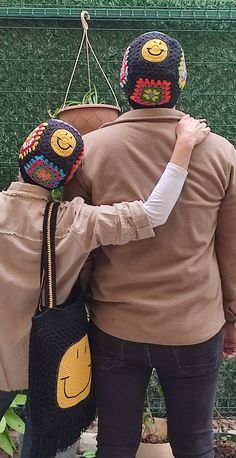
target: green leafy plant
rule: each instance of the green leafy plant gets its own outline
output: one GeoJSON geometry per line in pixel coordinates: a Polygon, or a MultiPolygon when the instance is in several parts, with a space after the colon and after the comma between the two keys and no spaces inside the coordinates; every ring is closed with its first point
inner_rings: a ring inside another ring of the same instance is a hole
{"type": "Polygon", "coordinates": [[[167,422],[166,418],[160,418],[160,413],[163,417],[163,411],[162,402],[164,402],[164,398],[161,386],[158,379],[155,371],[154,371],[151,378],[147,392],[146,397],[145,407],[143,415],[143,419],[142,436],[141,440],[142,442],[155,444],[160,443],[164,443],[168,442],[167,427],[167,422]],[[154,397],[156,398],[157,394],[158,392],[158,399],[159,403],[158,407],[158,417],[153,414],[153,404],[154,397]]]}
{"type": "Polygon", "coordinates": [[[221,441],[223,442],[227,442],[232,440],[232,438],[231,434],[226,434],[223,436],[221,436],[221,441]]]}
{"type": "Polygon", "coordinates": [[[13,456],[14,451],[16,450],[16,446],[11,436],[10,431],[13,430],[19,433],[24,433],[25,428],[25,424],[23,421],[15,411],[14,409],[18,408],[20,406],[24,406],[26,402],[26,396],[18,393],[3,417],[0,422],[0,449],[7,453],[8,455],[13,456]]]}
{"type": "MultiPolygon", "coordinates": [[[[72,99],[74,100],[68,100],[66,103],[66,107],[77,105],[92,104],[105,103],[102,101],[103,102],[98,102],[98,95],[96,87],[94,83],[91,83],[91,90],[89,89],[84,95],[82,99],[83,100],[72,99]]],[[[55,118],[60,112],[63,108],[63,106],[59,107],[58,107],[53,111],[49,110],[48,113],[51,118],[55,118]]]]}
{"type": "Polygon", "coordinates": [[[144,412],[143,417],[143,421],[142,434],[141,441],[145,443],[155,444],[164,443],[168,442],[167,427],[167,422],[166,418],[155,418],[152,413],[150,408],[147,407],[144,412]]]}
{"type": "Polygon", "coordinates": [[[82,100],[82,104],[97,104],[98,102],[98,95],[96,87],[94,84],[95,83],[92,83],[91,90],[87,91],[84,96],[82,100]]]}

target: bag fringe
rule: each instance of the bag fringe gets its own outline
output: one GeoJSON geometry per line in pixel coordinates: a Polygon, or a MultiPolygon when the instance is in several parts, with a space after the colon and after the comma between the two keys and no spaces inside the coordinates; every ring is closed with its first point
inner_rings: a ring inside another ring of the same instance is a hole
{"type": "Polygon", "coordinates": [[[33,437],[32,444],[31,456],[35,458],[54,458],[58,452],[63,452],[71,446],[77,441],[78,441],[82,433],[86,431],[89,426],[95,419],[95,406],[93,402],[89,408],[87,405],[86,411],[86,415],[76,417],[67,419],[61,424],[60,428],[58,428],[54,431],[49,431],[45,434],[38,437],[38,436],[33,437]]]}

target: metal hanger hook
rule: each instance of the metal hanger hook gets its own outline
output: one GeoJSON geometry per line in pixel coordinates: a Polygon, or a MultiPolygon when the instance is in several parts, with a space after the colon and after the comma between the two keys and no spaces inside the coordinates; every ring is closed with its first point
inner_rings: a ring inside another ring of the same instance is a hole
{"type": "Polygon", "coordinates": [[[83,28],[83,29],[87,31],[88,29],[88,25],[87,21],[90,20],[90,16],[88,12],[86,11],[82,11],[81,14],[81,20],[83,28]]]}

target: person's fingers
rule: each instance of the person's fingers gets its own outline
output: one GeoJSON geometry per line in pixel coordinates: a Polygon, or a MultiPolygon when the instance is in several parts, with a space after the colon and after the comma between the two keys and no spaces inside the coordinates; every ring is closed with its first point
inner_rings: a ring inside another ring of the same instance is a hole
{"type": "Polygon", "coordinates": [[[207,122],[206,118],[202,118],[198,119],[193,117],[189,114],[185,114],[185,115],[181,117],[180,122],[183,120],[190,119],[198,123],[202,123],[205,122],[205,123],[207,122]]]}
{"type": "Polygon", "coordinates": [[[230,345],[224,344],[224,351],[229,352],[236,352],[236,346],[234,345],[230,345]]]}
{"type": "Polygon", "coordinates": [[[206,120],[200,120],[192,118],[195,122],[196,126],[200,127],[202,128],[207,127],[207,123],[206,120]]]}
{"type": "Polygon", "coordinates": [[[227,359],[229,358],[230,352],[229,352],[226,350],[225,349],[223,353],[224,359],[228,360],[227,359]]]}
{"type": "Polygon", "coordinates": [[[236,355],[236,352],[232,353],[224,353],[223,356],[224,354],[224,359],[227,360],[233,359],[236,355]]]}
{"type": "Polygon", "coordinates": [[[206,135],[208,135],[211,131],[212,130],[208,127],[206,127],[200,130],[202,131],[199,131],[206,135]]]}
{"type": "Polygon", "coordinates": [[[205,119],[196,119],[192,118],[195,122],[197,126],[204,127],[208,126],[207,125],[207,120],[205,119]]]}
{"type": "Polygon", "coordinates": [[[229,345],[226,344],[228,343],[224,343],[224,351],[228,353],[236,353],[236,346],[234,345],[227,344],[229,345]]]}

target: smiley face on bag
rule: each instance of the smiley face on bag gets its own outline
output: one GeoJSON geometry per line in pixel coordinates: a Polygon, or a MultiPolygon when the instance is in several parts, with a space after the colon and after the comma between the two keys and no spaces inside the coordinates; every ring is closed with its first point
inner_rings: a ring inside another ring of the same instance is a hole
{"type": "Polygon", "coordinates": [[[57,403],[61,409],[69,408],[74,406],[83,400],[89,395],[91,387],[91,357],[87,334],[81,340],[70,346],[62,357],[59,367],[57,383],[57,403]]]}

